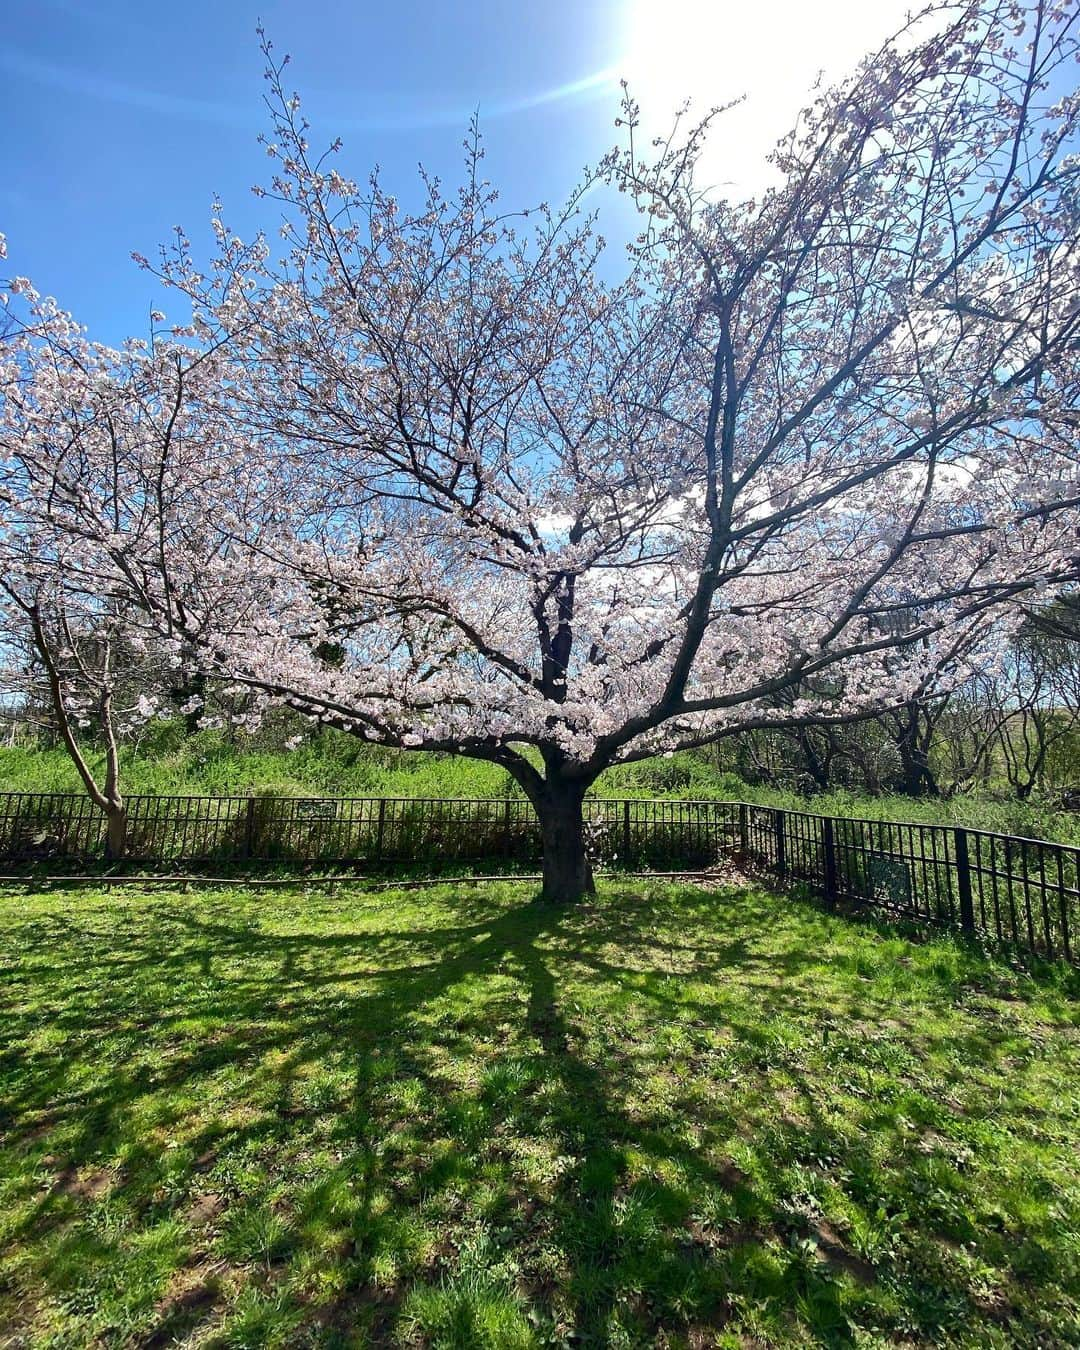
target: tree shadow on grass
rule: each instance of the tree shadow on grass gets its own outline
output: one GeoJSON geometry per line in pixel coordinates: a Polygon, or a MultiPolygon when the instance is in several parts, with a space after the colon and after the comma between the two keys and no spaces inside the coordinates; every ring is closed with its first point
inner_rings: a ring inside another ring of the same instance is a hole
{"type": "MultiPolygon", "coordinates": [[[[420,923],[403,900],[294,899],[296,932],[262,924],[259,908],[154,900],[126,921],[104,911],[28,920],[20,1007],[3,1058],[3,1130],[9,1155],[70,1178],[26,1193],[6,1232],[49,1293],[98,1301],[96,1323],[148,1345],[230,1314],[221,1331],[275,1317],[318,1342],[346,1344],[353,1331],[378,1344],[400,1333],[444,1344],[523,1344],[534,1323],[546,1338],[586,1345],[649,1344],[670,1333],[706,1340],[728,1324],[741,1334],[843,1345],[858,1322],[918,1338],[979,1320],[1000,1327],[1017,1314],[1006,1299],[987,1307],[974,1273],[947,1246],[965,1241],[963,1165],[925,1144],[948,1136],[957,1113],[919,1074],[943,1048],[931,1012],[945,1016],[958,997],[955,975],[921,985],[928,1029],[881,1040],[874,1025],[887,1011],[851,971],[823,983],[820,945],[833,922],[812,914],[778,926],[776,902],[747,891],[708,895],[688,888],[642,899],[624,895],[572,911],[473,895],[444,899],[420,923]],[[134,1307],[106,1296],[131,1253],[128,1237],[191,1213],[192,1197],[214,1187],[223,1205],[210,1234],[186,1222],[182,1263],[219,1263],[214,1293],[175,1294],[175,1269],[163,1268],[134,1307]],[[895,1176],[908,1172],[937,1186],[915,1216],[895,1210],[895,1176]],[[113,1239],[96,1220],[107,1203],[127,1221],[113,1239]],[[491,1277],[454,1284],[470,1252],[491,1277]],[[89,1286],[75,1267],[86,1254],[89,1228],[97,1241],[89,1286]],[[906,1240],[933,1252],[911,1276],[906,1240]],[[875,1106],[864,1094],[891,1074],[889,1099],[875,1106]],[[830,1203],[850,1220],[844,1233],[823,1213],[830,1203]],[[831,1027],[835,1053],[822,1059],[818,1040],[831,1027]],[[17,1041],[47,1033],[47,1052],[17,1041]],[[836,1081],[814,1081],[824,1064],[836,1081]]],[[[1057,1298],[1060,1273],[1046,1255],[1049,1235],[1028,1217],[1028,1277],[1057,1298]]],[[[968,1022],[964,1053],[974,1059],[1002,1054],[1000,1031],[968,1022]]],[[[1009,1213],[983,1244],[1008,1275],[1009,1213]]]]}

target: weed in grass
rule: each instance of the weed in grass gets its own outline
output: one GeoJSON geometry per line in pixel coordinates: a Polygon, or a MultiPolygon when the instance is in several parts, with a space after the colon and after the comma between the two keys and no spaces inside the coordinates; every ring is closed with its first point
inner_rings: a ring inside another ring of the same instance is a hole
{"type": "Polygon", "coordinates": [[[406,1338],[422,1338],[425,1343],[443,1350],[531,1350],[538,1342],[522,1301],[513,1291],[514,1267],[500,1253],[483,1230],[458,1252],[451,1271],[435,1285],[418,1285],[410,1293],[402,1308],[401,1331],[406,1338]]]}

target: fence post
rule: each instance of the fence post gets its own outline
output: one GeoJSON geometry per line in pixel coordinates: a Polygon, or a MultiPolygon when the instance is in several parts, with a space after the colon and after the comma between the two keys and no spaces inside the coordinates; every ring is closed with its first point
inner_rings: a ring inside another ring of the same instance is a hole
{"type": "Polygon", "coordinates": [[[379,805],[376,846],[376,858],[381,860],[383,853],[383,848],[385,821],[386,798],[380,798],[379,805]]]}
{"type": "Polygon", "coordinates": [[[828,908],[833,909],[836,905],[838,889],[834,829],[834,820],[829,817],[821,817],[821,833],[824,867],[824,894],[828,908]]]}
{"type": "Polygon", "coordinates": [[[504,835],[503,850],[503,855],[510,858],[512,851],[511,816],[511,798],[506,798],[504,802],[503,819],[503,831],[504,835]]]}
{"type": "Polygon", "coordinates": [[[786,844],[784,824],[785,820],[785,812],[781,809],[775,809],[774,814],[775,848],[776,858],[775,870],[778,877],[783,878],[786,873],[786,844]]]}
{"type": "Polygon", "coordinates": [[[245,825],[243,854],[244,860],[251,860],[254,852],[255,820],[255,800],[254,796],[249,796],[246,801],[245,816],[245,825]]]}
{"type": "Polygon", "coordinates": [[[629,870],[630,864],[631,832],[630,819],[630,800],[623,800],[622,842],[623,850],[623,866],[629,870]]]}
{"type": "Polygon", "coordinates": [[[958,827],[954,832],[956,866],[961,928],[965,933],[975,933],[975,926],[967,830],[958,827]]]}
{"type": "Polygon", "coordinates": [[[745,866],[749,857],[749,843],[748,810],[746,803],[740,803],[738,815],[739,847],[739,864],[745,866]]]}

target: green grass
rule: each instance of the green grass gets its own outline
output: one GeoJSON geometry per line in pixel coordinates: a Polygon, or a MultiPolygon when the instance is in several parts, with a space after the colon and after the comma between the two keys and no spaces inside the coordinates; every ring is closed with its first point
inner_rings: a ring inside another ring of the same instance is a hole
{"type": "Polygon", "coordinates": [[[522,884],[464,890],[97,893],[74,890],[0,896],[0,1035],[0,1344],[8,1347],[321,1346],[424,1344],[443,1347],[638,1346],[1080,1346],[1080,1014],[1076,974],[1055,968],[1030,975],[943,938],[921,943],[760,892],[606,883],[596,903],[566,912],[536,905],[522,884]]]}
{"type": "MultiPolygon", "coordinates": [[[[235,744],[216,732],[201,732],[185,738],[178,723],[157,724],[140,745],[122,747],[122,776],[125,789],[130,794],[282,794],[286,795],[496,797],[521,794],[504,770],[494,765],[452,756],[383,750],[340,733],[324,733],[292,751],[265,745],[259,738],[240,737],[235,744]]],[[[18,746],[0,748],[0,785],[14,791],[83,791],[76,769],[65,749],[18,746]]],[[[104,756],[90,748],[87,758],[100,770],[104,756]]]]}
{"type": "Polygon", "coordinates": [[[1037,839],[1047,839],[1080,847],[1080,813],[1061,810],[1044,801],[961,795],[950,799],[912,798],[897,794],[870,795],[866,793],[838,789],[809,798],[778,790],[743,785],[743,792],[734,794],[739,799],[792,810],[813,812],[840,817],[958,826],[1037,839]]]}

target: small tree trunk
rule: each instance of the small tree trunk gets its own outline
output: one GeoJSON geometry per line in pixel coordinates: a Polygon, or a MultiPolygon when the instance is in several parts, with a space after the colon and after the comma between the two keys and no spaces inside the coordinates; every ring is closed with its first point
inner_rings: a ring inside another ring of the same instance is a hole
{"type": "Polygon", "coordinates": [[[905,733],[899,741],[898,746],[902,768],[901,792],[909,797],[933,796],[938,795],[937,785],[929,765],[926,749],[919,743],[914,728],[905,733]]]}
{"type": "Polygon", "coordinates": [[[125,803],[109,804],[106,810],[107,823],[105,853],[108,860],[117,860],[123,858],[126,850],[127,810],[125,803]]]}
{"type": "Polygon", "coordinates": [[[543,852],[542,900],[554,904],[573,904],[595,891],[591,865],[587,857],[583,814],[584,786],[549,780],[545,783],[543,792],[534,804],[540,820],[543,852]]]}
{"type": "Polygon", "coordinates": [[[120,790],[120,753],[112,717],[112,684],[106,684],[103,689],[100,707],[102,728],[106,743],[105,805],[107,820],[106,856],[110,861],[124,857],[126,847],[127,807],[120,790]]]}
{"type": "Polygon", "coordinates": [[[813,742],[809,729],[802,729],[797,736],[797,742],[801,751],[805,766],[816,787],[824,792],[829,790],[830,783],[828,743],[824,754],[819,754],[813,742]]]}

